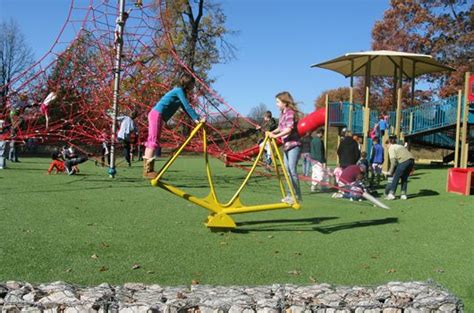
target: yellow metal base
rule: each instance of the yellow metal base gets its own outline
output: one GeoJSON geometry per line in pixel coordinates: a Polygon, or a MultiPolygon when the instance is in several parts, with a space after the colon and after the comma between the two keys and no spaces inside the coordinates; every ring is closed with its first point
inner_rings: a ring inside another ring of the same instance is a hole
{"type": "Polygon", "coordinates": [[[219,213],[217,214],[213,214],[209,215],[205,224],[207,227],[212,228],[233,229],[237,228],[235,223],[230,216],[224,213],[219,213]]]}
{"type": "MultiPolygon", "coordinates": [[[[243,205],[240,200],[240,194],[246,184],[256,168],[257,164],[265,149],[261,148],[252,167],[244,181],[231,199],[226,203],[220,203],[216,195],[207,155],[207,139],[205,130],[203,129],[204,154],[206,163],[206,168],[210,190],[209,195],[204,198],[199,198],[160,180],[163,175],[175,160],[189,142],[203,126],[203,123],[199,123],[184,143],[170,159],[163,166],[155,178],[150,181],[151,185],[159,187],[198,205],[212,212],[208,217],[205,223],[206,226],[213,229],[232,229],[236,228],[236,224],[229,215],[269,210],[293,208],[294,209],[300,209],[300,203],[297,202],[294,191],[290,182],[288,174],[283,164],[282,158],[274,139],[271,140],[272,148],[272,158],[275,165],[275,171],[278,177],[282,196],[286,194],[284,188],[282,178],[279,171],[281,171],[289,189],[294,202],[293,204],[283,203],[277,203],[249,206],[243,205]],[[276,165],[280,163],[280,168],[276,165]]],[[[267,136],[261,146],[265,148],[266,142],[271,139],[267,136]]]]}

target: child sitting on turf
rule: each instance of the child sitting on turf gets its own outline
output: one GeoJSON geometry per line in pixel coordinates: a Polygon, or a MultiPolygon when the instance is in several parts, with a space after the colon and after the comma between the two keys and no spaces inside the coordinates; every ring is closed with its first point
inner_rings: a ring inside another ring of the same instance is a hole
{"type": "Polygon", "coordinates": [[[64,162],[64,160],[62,156],[62,153],[57,150],[54,150],[51,156],[52,160],[52,161],[47,172],[48,175],[50,175],[53,170],[55,170],[55,174],[57,174],[65,171],[64,162]]]}
{"type": "Polygon", "coordinates": [[[358,200],[362,198],[362,194],[365,190],[365,187],[363,183],[364,173],[367,171],[365,165],[360,164],[358,165],[351,165],[345,168],[342,172],[339,178],[338,183],[340,191],[332,195],[333,198],[348,198],[354,200],[358,200]]]}

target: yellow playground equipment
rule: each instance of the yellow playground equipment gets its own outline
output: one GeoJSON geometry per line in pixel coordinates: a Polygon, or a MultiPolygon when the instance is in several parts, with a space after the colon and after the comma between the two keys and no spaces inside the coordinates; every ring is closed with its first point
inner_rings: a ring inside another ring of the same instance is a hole
{"type": "Polygon", "coordinates": [[[215,191],[208,159],[207,146],[207,139],[205,127],[205,123],[202,122],[197,125],[186,140],[166,163],[162,167],[155,178],[151,180],[151,185],[160,187],[172,193],[211,211],[205,223],[206,226],[213,229],[231,229],[236,228],[236,224],[229,215],[269,210],[292,208],[295,209],[300,209],[301,205],[297,200],[294,190],[285,167],[282,166],[283,162],[281,155],[275,140],[266,136],[262,144],[258,154],[249,172],[236,192],[227,203],[220,203],[215,191]],[[201,198],[191,195],[180,189],[170,184],[160,180],[164,174],[178,157],[191,140],[202,128],[203,139],[203,149],[208,180],[210,188],[210,192],[206,197],[201,198]],[[245,206],[240,199],[240,194],[257,167],[258,160],[260,160],[267,142],[270,142],[272,158],[276,175],[278,180],[282,196],[285,197],[285,189],[283,176],[289,190],[294,204],[282,202],[249,206],[245,206]]]}

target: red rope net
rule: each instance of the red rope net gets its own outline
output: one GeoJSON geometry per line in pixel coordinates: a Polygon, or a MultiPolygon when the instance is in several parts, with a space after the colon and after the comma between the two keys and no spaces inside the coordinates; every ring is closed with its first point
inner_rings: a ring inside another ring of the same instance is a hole
{"type": "MultiPolygon", "coordinates": [[[[198,84],[197,92],[190,99],[196,111],[207,119],[208,139],[208,151],[215,156],[242,149],[242,139],[255,124],[240,114],[185,65],[175,49],[171,37],[167,31],[169,23],[165,13],[165,4],[160,1],[125,1],[128,14],[123,37],[117,36],[116,21],[119,14],[118,1],[102,0],[77,1],[71,0],[69,11],[65,22],[51,48],[30,67],[11,81],[8,86],[8,97],[0,108],[0,114],[12,124],[17,140],[35,138],[47,143],[64,142],[83,147],[98,146],[110,136],[112,119],[110,115],[113,99],[116,42],[122,38],[123,46],[119,106],[119,114],[136,108],[139,114],[136,120],[140,131],[139,142],[144,142],[147,134],[147,112],[172,86],[172,80],[181,72],[185,71],[194,76],[198,84]],[[52,90],[59,95],[48,107],[49,122],[47,128],[45,115],[41,113],[40,105],[52,90]]],[[[184,113],[177,113],[162,131],[161,143],[163,147],[174,148],[183,142],[194,125],[184,113]]],[[[188,150],[202,151],[202,137],[198,136],[188,145],[188,150]]]]}

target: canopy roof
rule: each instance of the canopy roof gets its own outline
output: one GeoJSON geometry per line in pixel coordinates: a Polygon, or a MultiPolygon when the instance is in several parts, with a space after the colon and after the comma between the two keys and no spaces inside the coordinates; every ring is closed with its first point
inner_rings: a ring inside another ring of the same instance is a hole
{"type": "Polygon", "coordinates": [[[368,65],[370,70],[369,76],[394,76],[396,69],[398,76],[400,68],[402,68],[403,76],[409,78],[413,78],[424,74],[445,71],[453,71],[456,69],[442,64],[433,59],[430,55],[417,54],[393,51],[381,50],[376,51],[372,51],[349,53],[331,60],[317,64],[310,65],[313,67],[319,67],[335,71],[347,77],[356,76],[365,76],[368,65]]]}

